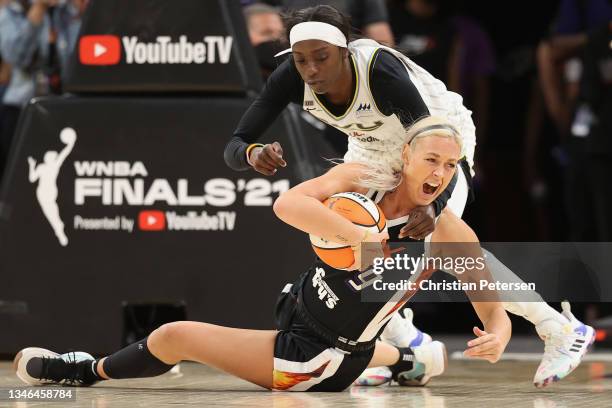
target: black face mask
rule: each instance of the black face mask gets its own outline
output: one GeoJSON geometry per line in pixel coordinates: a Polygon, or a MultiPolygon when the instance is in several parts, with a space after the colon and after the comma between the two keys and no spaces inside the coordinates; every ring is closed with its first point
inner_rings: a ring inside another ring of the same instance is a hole
{"type": "Polygon", "coordinates": [[[279,40],[274,40],[261,43],[254,48],[258,62],[264,76],[265,77],[269,76],[272,71],[274,71],[283,60],[282,58],[275,58],[274,55],[287,48],[286,44],[279,40]]]}

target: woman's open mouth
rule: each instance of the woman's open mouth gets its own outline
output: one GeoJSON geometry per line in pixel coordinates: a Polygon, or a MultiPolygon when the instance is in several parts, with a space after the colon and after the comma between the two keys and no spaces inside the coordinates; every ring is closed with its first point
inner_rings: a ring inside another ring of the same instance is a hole
{"type": "Polygon", "coordinates": [[[435,183],[425,182],[423,185],[423,192],[427,195],[431,195],[435,194],[441,185],[441,183],[435,183]]]}

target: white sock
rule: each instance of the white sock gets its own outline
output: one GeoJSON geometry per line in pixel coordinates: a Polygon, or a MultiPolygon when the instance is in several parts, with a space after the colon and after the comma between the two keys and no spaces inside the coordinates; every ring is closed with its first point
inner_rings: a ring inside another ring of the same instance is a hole
{"type": "Polygon", "coordinates": [[[569,320],[559,312],[543,301],[541,302],[504,302],[503,305],[505,309],[509,312],[522,317],[534,324],[541,337],[550,331],[563,325],[569,322],[569,320]]]}

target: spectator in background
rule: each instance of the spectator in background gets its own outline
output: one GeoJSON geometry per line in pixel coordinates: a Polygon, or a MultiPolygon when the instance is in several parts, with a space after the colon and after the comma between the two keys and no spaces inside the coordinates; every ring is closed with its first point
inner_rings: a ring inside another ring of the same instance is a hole
{"type": "Polygon", "coordinates": [[[602,107],[606,107],[606,89],[610,76],[610,62],[606,63],[606,56],[599,45],[607,35],[612,14],[612,4],[605,0],[562,0],[557,17],[557,22],[549,39],[541,43],[538,49],[538,61],[541,83],[546,106],[562,137],[566,153],[566,205],[568,214],[570,237],[571,241],[611,240],[610,217],[607,213],[612,203],[611,187],[607,176],[612,173],[610,158],[612,154],[608,142],[611,134],[603,135],[611,113],[603,114],[602,107]],[[590,63],[588,76],[586,75],[585,64],[587,57],[590,63]],[[593,83],[603,88],[594,92],[593,83]]]}
{"type": "MultiPolygon", "coordinates": [[[[609,178],[612,173],[612,156],[611,95],[612,69],[611,40],[612,2],[604,0],[562,0],[550,37],[541,43],[538,49],[538,60],[540,80],[546,107],[560,134],[563,147],[561,161],[564,166],[565,207],[567,213],[566,226],[570,241],[612,241],[612,219],[609,213],[612,203],[612,187],[609,178]]],[[[610,308],[605,304],[586,305],[587,321],[592,321],[601,313],[610,313],[610,308]]],[[[572,270],[579,275],[588,276],[589,267],[585,265],[571,265],[572,270]]],[[[572,288],[572,281],[559,283],[563,287],[572,288]]],[[[593,300],[597,300],[596,296],[589,294],[593,300]]]]}
{"type": "Polygon", "coordinates": [[[10,65],[4,61],[0,54],[0,101],[1,101],[7,86],[10,79],[10,65]]]}
{"type": "MultiPolygon", "coordinates": [[[[3,60],[0,53],[0,115],[2,114],[2,99],[7,86],[10,79],[10,66],[7,62],[3,60]]],[[[0,124],[2,123],[0,116],[0,124]]]]}
{"type": "MultiPolygon", "coordinates": [[[[1,171],[2,164],[1,153],[1,144],[2,140],[1,131],[2,127],[3,119],[2,99],[10,78],[10,66],[3,60],[0,52],[0,186],[1,184],[2,169],[1,171]]],[[[0,9],[4,8],[8,2],[8,0],[0,0],[0,9]]]]}
{"type": "MultiPolygon", "coordinates": [[[[476,20],[466,15],[454,15],[450,20],[457,39],[455,43],[457,47],[456,52],[459,68],[458,75],[454,77],[457,82],[452,84],[454,90],[462,96],[464,105],[472,111],[472,116],[476,129],[477,141],[474,168],[476,173],[473,182],[474,195],[482,199],[476,201],[469,207],[467,216],[472,224],[476,226],[481,225],[485,222],[487,181],[485,169],[485,165],[490,156],[486,151],[487,146],[491,98],[492,78],[496,69],[496,58],[492,42],[488,34],[476,20]]],[[[465,10],[458,1],[454,6],[455,10],[465,10]]]]}
{"type": "Polygon", "coordinates": [[[454,16],[451,20],[458,39],[456,43],[458,47],[457,54],[459,69],[458,83],[456,91],[464,98],[464,104],[473,111],[473,118],[476,126],[478,137],[478,145],[484,145],[488,128],[488,123],[491,87],[491,80],[496,68],[496,62],[495,53],[491,39],[485,30],[472,18],[465,16],[454,16]]]}
{"type": "Polygon", "coordinates": [[[284,26],[278,9],[267,4],[259,3],[255,3],[244,7],[243,11],[251,44],[253,45],[263,76],[266,79],[279,64],[274,55],[288,47],[283,41],[284,26]]]}
{"type": "Polygon", "coordinates": [[[610,20],[588,34],[583,54],[583,74],[581,78],[578,105],[581,109],[576,116],[572,133],[576,136],[580,136],[580,126],[586,126],[582,133],[586,134],[584,150],[586,159],[585,163],[587,178],[581,181],[589,187],[591,209],[594,213],[596,240],[612,242],[612,183],[609,179],[612,175],[612,15],[610,20]],[[581,120],[578,116],[583,112],[590,117],[583,123],[576,123],[581,120]]]}
{"type": "Polygon", "coordinates": [[[445,12],[441,0],[394,0],[389,3],[390,26],[397,46],[414,61],[428,71],[435,77],[443,81],[451,91],[458,91],[460,87],[460,62],[458,54],[459,40],[452,22],[445,12]]]}
{"type": "Polygon", "coordinates": [[[11,76],[3,98],[0,150],[0,172],[3,171],[12,139],[22,107],[34,96],[61,93],[61,76],[65,69],[70,54],[74,48],[80,27],[80,18],[86,6],[87,0],[13,0],[0,10],[0,53],[5,61],[12,66],[11,76]]]}
{"type": "Polygon", "coordinates": [[[1,143],[2,141],[2,133],[3,113],[2,100],[8,84],[10,79],[10,65],[4,61],[0,54],[0,185],[1,181],[2,169],[1,171],[2,161],[1,157],[2,147],[1,143]]]}
{"type": "Polygon", "coordinates": [[[307,0],[267,0],[268,3],[280,6],[286,10],[297,10],[315,6],[322,4],[332,6],[343,13],[350,16],[353,27],[357,29],[359,34],[386,45],[394,45],[393,36],[389,24],[389,19],[386,6],[384,0],[325,0],[321,1],[307,0]]]}
{"type": "Polygon", "coordinates": [[[0,52],[4,62],[10,62],[14,67],[10,80],[4,92],[0,128],[0,175],[3,171],[17,121],[22,107],[34,94],[34,80],[31,73],[39,39],[34,33],[36,27],[41,26],[47,8],[42,3],[30,6],[26,1],[9,1],[0,11],[0,52]],[[28,42],[34,42],[36,46],[29,46],[28,42]]]}
{"type": "Polygon", "coordinates": [[[574,104],[578,95],[578,89],[582,68],[581,53],[587,41],[587,32],[599,26],[605,25],[612,16],[612,4],[606,0],[562,0],[557,15],[555,24],[552,30],[551,36],[540,44],[538,52],[538,61],[543,90],[548,110],[556,124],[562,134],[569,134],[574,111],[574,104]]]}

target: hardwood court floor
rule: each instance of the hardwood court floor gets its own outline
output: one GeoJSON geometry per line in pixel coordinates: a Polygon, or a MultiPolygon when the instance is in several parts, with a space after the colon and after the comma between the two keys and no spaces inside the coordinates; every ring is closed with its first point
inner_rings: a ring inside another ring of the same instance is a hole
{"type": "Polygon", "coordinates": [[[584,362],[570,377],[544,390],[534,389],[531,380],[538,362],[502,361],[494,365],[484,362],[450,360],[447,372],[423,388],[413,388],[394,386],[368,387],[354,387],[342,393],[306,393],[270,392],[207,367],[191,363],[180,364],[180,373],[169,373],[157,378],[142,380],[109,381],[93,387],[77,389],[76,401],[55,403],[43,402],[9,402],[6,398],[8,388],[23,386],[12,371],[10,362],[0,362],[0,407],[36,407],[49,406],[74,408],[147,407],[173,407],[185,405],[197,407],[317,407],[373,407],[446,408],[454,407],[521,408],[612,407],[612,363],[584,362]]]}

